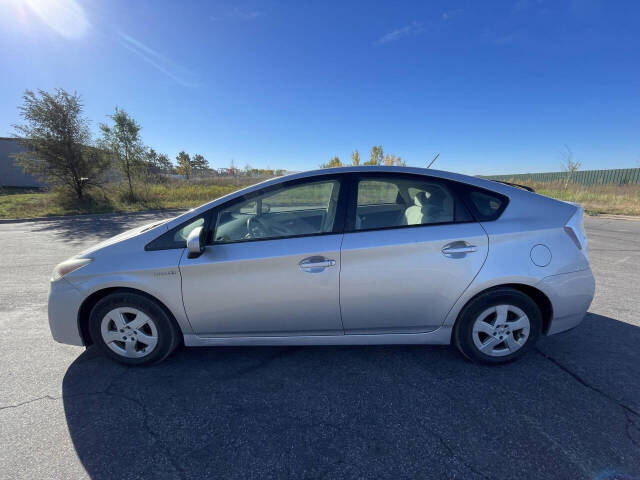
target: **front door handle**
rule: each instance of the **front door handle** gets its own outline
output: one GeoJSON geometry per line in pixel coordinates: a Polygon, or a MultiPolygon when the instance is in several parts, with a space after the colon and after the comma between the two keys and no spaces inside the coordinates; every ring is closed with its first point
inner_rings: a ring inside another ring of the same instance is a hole
{"type": "Polygon", "coordinates": [[[314,256],[303,259],[299,264],[299,268],[303,271],[309,273],[315,273],[320,272],[329,267],[335,266],[336,262],[334,259],[328,259],[324,257],[320,256],[314,256]]]}
{"type": "Polygon", "coordinates": [[[466,242],[461,241],[457,241],[446,245],[441,249],[442,253],[446,256],[450,256],[459,255],[476,252],[477,251],[477,247],[466,242]]]}

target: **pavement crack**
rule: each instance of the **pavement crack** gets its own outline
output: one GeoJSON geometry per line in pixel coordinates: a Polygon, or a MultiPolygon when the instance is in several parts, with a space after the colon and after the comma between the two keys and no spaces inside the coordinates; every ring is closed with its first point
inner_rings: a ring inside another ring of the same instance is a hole
{"type": "Polygon", "coordinates": [[[255,364],[227,375],[223,375],[219,377],[216,377],[216,380],[221,381],[229,380],[233,379],[234,380],[252,373],[258,370],[260,370],[266,367],[275,361],[299,351],[303,347],[293,347],[281,350],[261,360],[255,364]]]}
{"type": "Polygon", "coordinates": [[[99,391],[97,392],[86,392],[68,395],[57,396],[47,395],[31,399],[21,402],[0,407],[0,411],[5,410],[17,408],[31,404],[39,401],[46,400],[54,401],[71,398],[79,397],[84,396],[101,395],[107,393],[103,391],[99,391]]]}
{"type": "Polygon", "coordinates": [[[633,416],[629,411],[625,411],[626,421],[627,419],[626,431],[626,435],[629,439],[635,446],[640,447],[640,424],[635,420],[633,416]]]}
{"type": "Polygon", "coordinates": [[[537,346],[535,349],[538,353],[557,367],[569,375],[584,387],[600,395],[621,408],[624,412],[627,424],[625,433],[628,439],[636,446],[640,446],[640,439],[635,437],[640,437],[640,425],[634,421],[634,417],[640,419],[640,413],[599,388],[590,384],[579,375],[572,371],[557,360],[541,351],[537,346]]]}
{"type": "Polygon", "coordinates": [[[188,478],[188,476],[182,467],[179,461],[175,458],[171,449],[167,447],[158,435],[154,431],[151,427],[149,420],[152,415],[145,404],[139,400],[128,396],[120,392],[111,391],[115,381],[115,377],[104,392],[107,395],[120,398],[131,402],[140,407],[143,413],[143,424],[142,426],[153,442],[159,445],[165,457],[177,473],[180,478],[184,479],[188,478]]]}
{"type": "Polygon", "coordinates": [[[39,397],[28,400],[21,402],[0,407],[0,411],[8,409],[12,409],[17,408],[36,402],[43,400],[59,400],[63,397],[57,397],[49,395],[45,395],[40,397],[39,397]]]}
{"type": "Polygon", "coordinates": [[[470,464],[465,461],[444,439],[442,436],[437,433],[432,429],[429,429],[429,432],[437,438],[439,442],[445,450],[449,453],[450,457],[455,459],[463,465],[463,467],[484,479],[491,480],[494,477],[490,477],[478,470],[470,464]]]}
{"type": "Polygon", "coordinates": [[[104,390],[93,392],[82,392],[59,396],[54,396],[49,394],[34,398],[21,402],[0,407],[0,411],[18,408],[37,402],[45,400],[50,401],[54,401],[65,400],[73,398],[97,395],[104,395],[122,398],[135,404],[141,408],[144,416],[143,427],[154,443],[156,443],[162,448],[164,455],[181,478],[188,478],[180,464],[174,457],[170,449],[159,439],[158,435],[154,432],[149,423],[151,415],[144,403],[136,399],[112,390],[114,384],[118,377],[114,376],[104,390]]]}
{"type": "MultiPolygon", "coordinates": [[[[453,459],[469,471],[473,473],[481,478],[489,480],[493,480],[497,477],[492,477],[482,472],[466,461],[463,453],[457,451],[448,444],[443,435],[442,435],[433,428],[428,428],[424,430],[437,439],[444,449],[448,452],[451,459],[453,459]]],[[[424,393],[419,386],[415,384],[407,377],[399,372],[393,371],[391,374],[400,380],[400,384],[407,386],[412,389],[421,397],[425,399],[424,393]]],[[[421,363],[415,362],[419,365],[421,363]]]]}

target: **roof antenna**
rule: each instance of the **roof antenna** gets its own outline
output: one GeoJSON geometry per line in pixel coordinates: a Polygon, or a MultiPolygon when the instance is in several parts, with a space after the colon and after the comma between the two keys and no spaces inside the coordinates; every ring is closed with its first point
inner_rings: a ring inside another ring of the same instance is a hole
{"type": "Polygon", "coordinates": [[[438,158],[440,154],[441,153],[438,153],[429,164],[426,168],[429,169],[432,165],[438,158]]]}

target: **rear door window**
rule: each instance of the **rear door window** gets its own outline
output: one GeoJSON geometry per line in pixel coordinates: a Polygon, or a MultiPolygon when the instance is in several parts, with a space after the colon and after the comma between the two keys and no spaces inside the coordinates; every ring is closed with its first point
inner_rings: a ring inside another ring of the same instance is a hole
{"type": "Polygon", "coordinates": [[[457,198],[454,190],[448,182],[433,178],[414,175],[380,175],[373,177],[364,176],[357,181],[357,196],[355,209],[354,230],[362,230],[453,223],[471,221],[472,217],[464,206],[457,198]]]}

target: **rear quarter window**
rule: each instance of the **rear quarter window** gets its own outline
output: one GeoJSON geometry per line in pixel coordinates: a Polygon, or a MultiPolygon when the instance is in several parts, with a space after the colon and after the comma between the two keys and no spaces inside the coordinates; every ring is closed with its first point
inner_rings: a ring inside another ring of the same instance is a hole
{"type": "Polygon", "coordinates": [[[473,188],[469,190],[467,197],[469,205],[476,220],[483,222],[495,220],[500,217],[500,216],[506,207],[508,202],[508,197],[491,191],[474,189],[473,188]]]}

